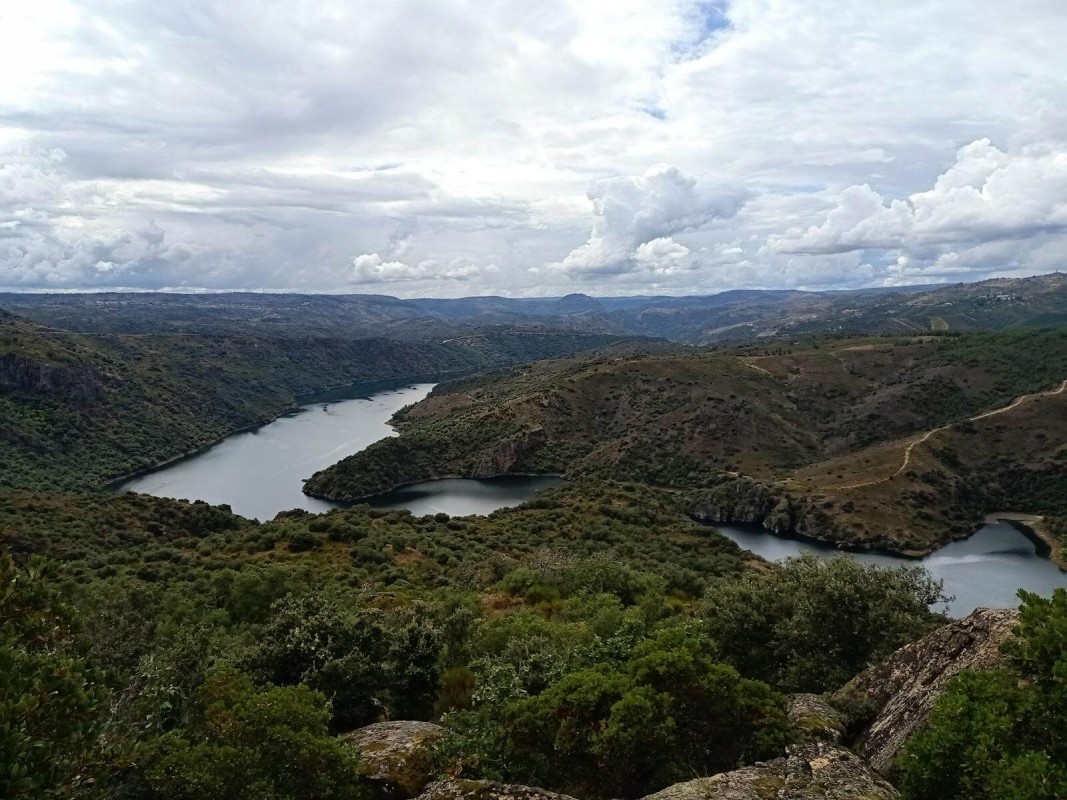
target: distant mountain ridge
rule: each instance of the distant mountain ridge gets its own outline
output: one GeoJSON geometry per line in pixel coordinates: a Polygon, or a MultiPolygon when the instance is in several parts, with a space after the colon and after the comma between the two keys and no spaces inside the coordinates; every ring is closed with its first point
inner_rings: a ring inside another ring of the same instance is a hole
{"type": "Polygon", "coordinates": [[[945,285],[817,291],[783,290],[733,290],[705,296],[596,297],[579,293],[547,298],[470,297],[451,299],[403,299],[381,295],[306,295],[251,293],[189,294],[147,293],[55,294],[0,294],[0,307],[50,326],[88,333],[249,333],[272,336],[384,336],[401,339],[447,339],[479,325],[507,325],[662,338],[685,344],[716,344],[827,333],[894,334],[944,330],[1000,329],[1011,326],[1067,324],[1067,274],[1054,273],[1042,276],[945,285]]]}

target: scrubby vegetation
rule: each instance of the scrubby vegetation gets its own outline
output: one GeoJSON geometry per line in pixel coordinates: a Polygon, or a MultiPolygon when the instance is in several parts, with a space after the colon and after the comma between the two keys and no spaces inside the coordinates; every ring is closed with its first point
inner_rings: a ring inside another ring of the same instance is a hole
{"type": "Polygon", "coordinates": [[[450,475],[483,476],[512,472],[593,475],[691,491],[689,510],[713,521],[745,521],[838,542],[921,554],[973,530],[986,512],[1007,509],[1062,514],[1066,393],[1041,395],[1006,414],[981,417],[1028,394],[1054,391],[1067,375],[1067,330],[1051,329],[975,333],[873,340],[836,339],[722,352],[609,354],[539,364],[441,385],[426,400],[395,415],[400,433],[315,474],[304,487],[308,494],[351,501],[409,482],[450,475]],[[912,443],[933,430],[937,433],[914,448],[912,443]]]}
{"type": "MultiPolygon", "coordinates": [[[[208,506],[141,497],[23,496],[6,500],[5,539],[21,558],[49,557],[58,567],[50,578],[35,574],[19,607],[50,616],[61,589],[74,616],[61,642],[41,643],[35,629],[5,626],[6,646],[35,677],[11,684],[8,701],[20,708],[48,690],[63,694],[62,715],[34,733],[53,742],[46,753],[10,747],[9,775],[32,774],[36,791],[147,798],[359,796],[364,790],[352,759],[331,736],[382,718],[439,719],[455,732],[438,755],[453,773],[538,784],[591,798],[636,797],[691,775],[777,755],[793,735],[781,691],[792,689],[801,674],[805,688],[832,689],[836,680],[938,621],[925,608],[932,588],[909,571],[878,572],[835,560],[815,568],[806,561],[770,568],[678,512],[651,488],[589,480],[547,492],[527,506],[471,518],[421,517],[362,506],[318,516],[293,511],[261,525],[208,506]],[[778,596],[839,587],[835,598],[883,598],[853,630],[828,613],[772,623],[777,634],[807,643],[777,669],[751,664],[751,618],[736,612],[764,580],[778,596]],[[64,677],[58,685],[39,686],[40,670],[64,677]]],[[[5,587],[23,587],[30,573],[5,559],[5,587]]]]}
{"type": "Polygon", "coordinates": [[[1023,592],[1018,638],[1006,642],[1007,667],[999,671],[961,673],[938,703],[928,725],[912,738],[897,765],[905,797],[916,800],[1053,800],[1067,796],[1067,730],[1063,723],[1067,710],[1067,590],[1058,589],[1050,599],[1023,592]]]}
{"type": "Polygon", "coordinates": [[[385,339],[275,338],[240,335],[151,335],[91,336],[46,329],[0,312],[0,488],[93,488],[122,475],[157,464],[201,447],[244,427],[262,423],[293,407],[299,395],[343,384],[430,375],[562,355],[618,341],[617,337],[492,329],[470,339],[452,342],[402,342],[385,339]]]}
{"type": "MultiPolygon", "coordinates": [[[[1035,400],[1007,416],[965,420],[1067,376],[1067,339],[1061,330],[880,340],[820,340],[727,353],[627,347],[453,382],[396,418],[404,432],[314,479],[311,490],[351,498],[407,480],[449,474],[565,471],[572,480],[522,506],[481,517],[420,516],[360,505],[319,515],[289,510],[262,524],[210,505],[98,491],[104,478],[165,458],[286,408],[301,391],[357,378],[510,363],[537,355],[558,355],[615,339],[499,329],[434,343],[220,335],[75,335],[0,318],[0,796],[132,800],[369,798],[375,795],[342,733],[384,719],[436,720],[450,731],[432,754],[438,773],[538,785],[590,800],[643,797],[672,783],[779,756],[802,735],[786,714],[789,692],[825,692],[944,621],[928,610],[942,590],[922,569],[881,570],[841,558],[768,564],[689,516],[743,518],[784,529],[862,519],[864,542],[893,530],[889,515],[952,529],[1012,497],[1050,515],[1047,529],[1062,536],[1063,417],[1053,399],[1035,400]],[[901,457],[899,442],[952,422],[881,495],[833,490],[837,482],[876,475],[901,457]]],[[[962,676],[899,764],[899,780],[909,796],[1044,800],[1064,794],[1063,683],[1067,594],[1025,598],[1021,637],[1002,672],[962,676]]]]}

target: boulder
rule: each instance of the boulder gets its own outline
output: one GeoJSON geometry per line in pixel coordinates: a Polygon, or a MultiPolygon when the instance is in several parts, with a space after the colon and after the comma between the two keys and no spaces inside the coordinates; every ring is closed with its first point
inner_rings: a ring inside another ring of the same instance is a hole
{"type": "Polygon", "coordinates": [[[843,704],[865,703],[869,721],[863,729],[857,750],[879,771],[884,771],[892,762],[905,742],[926,720],[949,680],[963,670],[996,668],[1002,661],[1000,647],[1011,635],[1018,617],[1015,609],[977,609],[968,616],[945,625],[917,641],[903,647],[883,661],[859,674],[835,695],[843,704]]]}
{"type": "Polygon", "coordinates": [[[505,784],[487,781],[459,779],[430,783],[416,800],[575,800],[568,796],[547,791],[542,789],[512,784],[505,784]]]}
{"type": "Polygon", "coordinates": [[[830,742],[816,741],[793,746],[785,757],[705,778],[700,778],[671,786],[645,798],[645,800],[815,800],[896,800],[899,796],[895,789],[875,772],[855,753],[830,742]]]}
{"type": "Polygon", "coordinates": [[[845,732],[845,717],[829,703],[825,697],[816,694],[800,693],[791,697],[787,713],[790,721],[808,740],[823,740],[835,743],[840,742],[845,732]]]}
{"type": "Polygon", "coordinates": [[[358,750],[361,758],[360,771],[370,780],[384,784],[397,798],[412,798],[419,794],[434,776],[430,757],[433,745],[449,734],[447,730],[436,724],[418,721],[390,721],[372,724],[343,735],[341,739],[358,750]]]}

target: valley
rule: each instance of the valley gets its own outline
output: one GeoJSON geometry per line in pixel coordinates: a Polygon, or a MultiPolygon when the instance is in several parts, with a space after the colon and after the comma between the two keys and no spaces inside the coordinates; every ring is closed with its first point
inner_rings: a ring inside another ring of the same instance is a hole
{"type": "Polygon", "coordinates": [[[1053,516],[1067,513],[1057,488],[1062,485],[1067,340],[1062,331],[1043,331],[815,342],[790,348],[642,356],[601,354],[510,370],[485,381],[456,380],[436,388],[427,399],[393,417],[400,437],[384,440],[311,477],[305,489],[310,495],[351,502],[406,483],[446,476],[481,477],[510,473],[589,475],[648,483],[676,491],[693,514],[713,522],[752,522],[842,545],[879,548],[909,555],[923,555],[974,530],[988,512],[1009,507],[1053,516]]]}
{"type": "MultiPolygon", "coordinates": [[[[962,331],[942,312],[948,330],[883,335],[835,333],[836,309],[810,335],[700,346],[647,338],[635,325],[591,323],[584,298],[530,302],[521,320],[508,302],[366,302],[378,318],[351,299],[311,302],[304,317],[292,297],[166,298],[21,299],[40,320],[0,313],[0,566],[10,591],[0,596],[1,648],[19,702],[59,708],[62,718],[28,718],[0,736],[30,786],[85,800],[185,800],[187,785],[236,794],[250,774],[321,787],[322,796],[398,800],[468,789],[501,796],[655,797],[718,778],[738,786],[788,780],[825,798],[849,785],[884,800],[916,782],[914,744],[949,723],[924,706],[925,728],[881,720],[899,703],[916,704],[906,690],[884,699],[866,685],[869,673],[919,647],[939,674],[954,675],[970,657],[940,640],[991,625],[1003,641],[999,614],[1059,619],[1067,576],[1042,556],[1064,552],[1067,329],[1054,326],[962,331]],[[408,729],[438,741],[413,773],[371,772],[366,767],[408,729]],[[294,740],[313,755],[285,760],[294,740]],[[557,328],[544,303],[572,318],[557,328]],[[809,774],[828,757],[839,772],[809,774]],[[250,324],[269,305],[278,317],[250,324]]],[[[786,292],[747,303],[809,302],[786,292]]]]}

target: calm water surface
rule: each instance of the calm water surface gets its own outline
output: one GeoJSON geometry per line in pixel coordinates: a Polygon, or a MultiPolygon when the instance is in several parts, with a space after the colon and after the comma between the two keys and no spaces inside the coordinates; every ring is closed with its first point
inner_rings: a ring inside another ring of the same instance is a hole
{"type": "MultiPolygon", "coordinates": [[[[230,505],[235,513],[264,521],[281,511],[298,507],[318,513],[337,506],[302,494],[303,479],[382,438],[395,434],[387,423],[394,412],[425,397],[434,384],[403,382],[327,392],[299,409],[256,430],[232,435],[211,449],[123,484],[123,490],[230,505]]],[[[1034,544],[1015,528],[1003,522],[987,524],[969,539],[948,545],[920,562],[877,553],[851,554],[860,561],[886,566],[920,563],[944,581],[946,592],[956,597],[949,610],[955,616],[964,615],[978,606],[1008,607],[1017,605],[1015,594],[1020,587],[1046,595],[1058,586],[1067,586],[1067,576],[1048,560],[1038,556],[1034,544]]],[[[373,506],[410,509],[416,515],[444,512],[452,515],[487,514],[499,508],[521,504],[538,490],[561,483],[560,479],[543,477],[513,477],[483,481],[453,479],[410,485],[375,499],[373,506]]],[[[741,546],[772,561],[807,552],[828,556],[841,552],[827,545],[775,536],[755,526],[718,525],[718,529],[741,546]]]]}
{"type": "MultiPolygon", "coordinates": [[[[952,616],[964,616],[977,607],[1014,607],[1019,604],[1015,593],[1021,588],[1047,596],[1057,587],[1067,587],[1067,575],[1048,559],[1039,556],[1035,544],[1020,531],[1006,522],[987,523],[968,539],[951,543],[920,560],[902,559],[886,553],[848,553],[856,560],[881,566],[922,565],[943,581],[946,594],[956,596],[948,609],[952,616]]],[[[774,561],[808,552],[827,557],[842,552],[831,546],[815,542],[778,537],[756,526],[717,525],[717,529],[746,549],[774,561]]]]}

